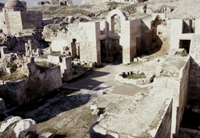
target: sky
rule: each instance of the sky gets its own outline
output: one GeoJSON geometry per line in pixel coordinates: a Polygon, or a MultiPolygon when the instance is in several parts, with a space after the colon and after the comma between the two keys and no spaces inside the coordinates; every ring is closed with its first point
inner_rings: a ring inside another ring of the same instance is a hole
{"type": "MultiPolygon", "coordinates": [[[[29,7],[32,6],[36,6],[38,1],[46,1],[44,0],[20,0],[22,1],[26,1],[27,3],[28,8],[29,7]]],[[[79,4],[83,1],[81,0],[72,0],[72,1],[74,5],[79,4]]],[[[0,0],[0,3],[5,3],[9,0],[0,0]]],[[[47,0],[50,1],[52,0],[47,0]]]]}

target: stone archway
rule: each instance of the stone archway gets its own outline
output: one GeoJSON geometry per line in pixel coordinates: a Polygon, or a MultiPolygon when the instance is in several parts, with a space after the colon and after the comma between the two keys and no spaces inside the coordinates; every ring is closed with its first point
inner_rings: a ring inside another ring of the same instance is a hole
{"type": "Polygon", "coordinates": [[[107,21],[109,25],[109,28],[112,30],[110,30],[113,34],[114,32],[114,22],[115,16],[119,16],[121,23],[121,27],[123,25],[123,21],[124,23],[127,19],[128,21],[128,18],[125,13],[126,12],[124,12],[120,10],[117,9],[112,11],[108,14],[107,19],[107,21]]]}

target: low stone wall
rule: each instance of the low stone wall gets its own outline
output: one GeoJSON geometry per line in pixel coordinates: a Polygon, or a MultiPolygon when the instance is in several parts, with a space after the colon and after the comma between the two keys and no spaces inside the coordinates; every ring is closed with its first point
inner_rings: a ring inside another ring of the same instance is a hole
{"type": "Polygon", "coordinates": [[[13,82],[7,82],[3,85],[0,85],[0,96],[8,103],[12,103],[17,105],[21,105],[25,103],[29,102],[46,94],[62,86],[61,75],[60,66],[57,66],[49,69],[42,73],[41,73],[39,69],[38,71],[34,62],[30,62],[32,63],[27,64],[29,71],[29,76],[25,80],[21,80],[13,82]]]}
{"type": "Polygon", "coordinates": [[[156,76],[152,74],[148,74],[144,72],[139,72],[130,71],[126,72],[120,73],[115,76],[115,80],[121,83],[129,84],[133,85],[137,85],[148,84],[152,82],[153,82],[153,80],[155,77],[156,76]],[[144,73],[146,77],[146,78],[137,79],[133,79],[125,78],[126,76],[134,74],[141,74],[139,73],[144,73]]]}

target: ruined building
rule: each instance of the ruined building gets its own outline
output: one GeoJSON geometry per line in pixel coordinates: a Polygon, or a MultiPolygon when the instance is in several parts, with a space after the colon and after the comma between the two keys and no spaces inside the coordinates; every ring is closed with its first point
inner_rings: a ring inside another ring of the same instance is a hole
{"type": "Polygon", "coordinates": [[[3,9],[3,12],[0,13],[0,27],[3,31],[4,33],[12,35],[22,32],[31,32],[35,29],[42,29],[42,12],[40,11],[26,11],[25,2],[24,5],[18,0],[8,0],[5,5],[3,9]]]}
{"type": "Polygon", "coordinates": [[[83,4],[92,4],[100,2],[115,2],[128,3],[139,3],[144,2],[149,0],[98,0],[100,1],[96,0],[83,0],[82,3],[83,4]]]}
{"type": "Polygon", "coordinates": [[[51,5],[64,5],[69,6],[67,5],[72,5],[72,0],[52,0],[51,3],[51,5]]]}

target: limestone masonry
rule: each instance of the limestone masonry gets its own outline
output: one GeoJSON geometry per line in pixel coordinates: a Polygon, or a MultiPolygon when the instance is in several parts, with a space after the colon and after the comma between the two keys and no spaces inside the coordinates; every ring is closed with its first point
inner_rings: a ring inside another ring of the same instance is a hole
{"type": "Polygon", "coordinates": [[[166,2],[151,0],[105,0],[101,1],[83,0],[82,5],[73,5],[71,0],[65,0],[39,1],[37,7],[26,7],[26,1],[8,0],[5,4],[0,2],[0,137],[33,138],[46,138],[61,137],[78,138],[82,137],[101,138],[195,138],[200,137],[200,125],[199,121],[200,107],[200,78],[200,21],[195,15],[190,18],[186,11],[184,18],[172,17],[172,13],[180,13],[178,4],[182,2],[189,3],[184,0],[166,2]]]}

